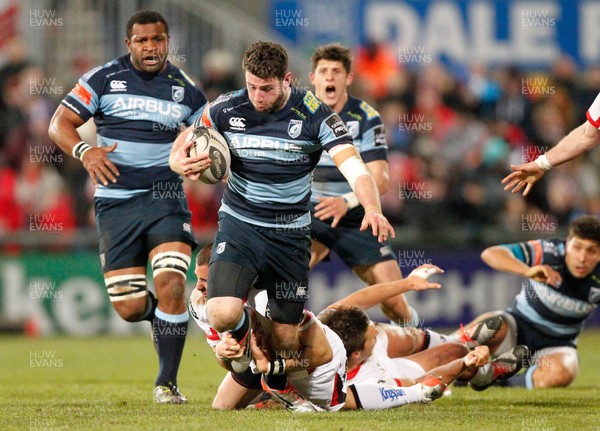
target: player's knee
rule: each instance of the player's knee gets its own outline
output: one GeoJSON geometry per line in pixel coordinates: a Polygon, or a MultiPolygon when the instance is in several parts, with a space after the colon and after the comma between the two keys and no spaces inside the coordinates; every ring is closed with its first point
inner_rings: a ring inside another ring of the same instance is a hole
{"type": "Polygon", "coordinates": [[[538,368],[534,372],[533,378],[534,386],[539,388],[548,387],[565,387],[572,383],[576,377],[578,372],[578,363],[576,358],[571,358],[569,354],[559,358],[551,356],[543,357],[538,360],[538,368]]]}
{"type": "Polygon", "coordinates": [[[541,369],[536,370],[538,375],[533,377],[534,387],[540,388],[565,387],[572,383],[575,378],[576,374],[573,374],[571,370],[561,365],[557,365],[551,368],[541,369]]]}
{"type": "Polygon", "coordinates": [[[136,299],[120,301],[116,302],[112,302],[113,307],[122,319],[128,322],[137,322],[141,321],[145,314],[147,301],[145,297],[136,299]]]}
{"type": "Polygon", "coordinates": [[[166,302],[182,302],[185,298],[185,278],[180,273],[168,271],[162,273],[155,278],[155,288],[161,303],[166,302]]]}
{"type": "Polygon", "coordinates": [[[207,301],[207,313],[210,325],[218,332],[223,332],[233,329],[240,320],[243,312],[243,304],[241,300],[237,298],[212,298],[207,301]]]}
{"type": "Polygon", "coordinates": [[[113,307],[120,317],[129,322],[136,322],[142,319],[146,311],[147,299],[147,284],[145,275],[141,274],[125,274],[105,278],[105,281],[109,298],[113,307]]]}
{"type": "MultiPolygon", "coordinates": [[[[189,268],[191,260],[191,257],[184,253],[173,251],[164,252],[158,253],[153,257],[151,262],[154,278],[157,279],[159,275],[172,273],[177,274],[185,280],[187,272],[189,268]]],[[[166,278],[170,280],[170,277],[166,278]]]]}

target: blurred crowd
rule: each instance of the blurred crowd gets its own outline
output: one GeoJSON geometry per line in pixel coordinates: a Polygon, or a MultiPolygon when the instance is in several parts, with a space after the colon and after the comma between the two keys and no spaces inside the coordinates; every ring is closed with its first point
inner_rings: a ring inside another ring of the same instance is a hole
{"type": "MultiPolygon", "coordinates": [[[[529,232],[533,236],[550,235],[579,213],[600,213],[600,183],[595,165],[600,161],[597,151],[554,170],[536,185],[528,199],[503,191],[501,180],[509,171],[510,163],[518,164],[534,159],[554,145],[572,129],[584,121],[586,110],[600,91],[600,67],[581,69],[567,56],[560,57],[548,70],[530,71],[511,66],[489,68],[481,64],[462,65],[424,55],[402,55],[383,44],[369,43],[355,51],[353,94],[366,100],[379,111],[384,121],[389,149],[390,188],[383,198],[384,212],[398,228],[398,241],[456,248],[485,245],[511,235],[517,238],[529,232]]],[[[0,236],[44,230],[44,226],[61,226],[60,232],[93,228],[93,189],[80,163],[57,148],[47,135],[49,121],[56,107],[74,84],[45,76],[43,69],[25,57],[17,42],[14,48],[8,47],[0,71],[0,236]]],[[[203,70],[195,74],[210,101],[221,93],[241,87],[238,62],[225,51],[206,53],[203,70]]],[[[185,182],[195,231],[200,238],[209,238],[215,229],[222,187],[185,182]]],[[[85,134],[86,140],[93,140],[93,129],[85,134]]]]}

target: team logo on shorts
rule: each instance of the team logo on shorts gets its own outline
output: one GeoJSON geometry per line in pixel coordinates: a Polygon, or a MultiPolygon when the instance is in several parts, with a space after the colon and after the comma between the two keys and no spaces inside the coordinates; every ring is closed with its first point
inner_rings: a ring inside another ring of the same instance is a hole
{"type": "Polygon", "coordinates": [[[183,223],[183,230],[189,233],[191,233],[191,227],[189,223],[183,223]]]}
{"type": "Polygon", "coordinates": [[[221,254],[225,250],[226,242],[222,242],[217,245],[217,254],[221,254]]]}
{"type": "Polygon", "coordinates": [[[287,132],[290,137],[294,139],[295,138],[297,138],[300,134],[302,129],[303,121],[301,120],[295,120],[291,119],[289,123],[287,132]]]}
{"type": "Polygon", "coordinates": [[[172,99],[176,102],[180,102],[183,100],[184,96],[184,88],[180,86],[172,86],[172,99]]]}

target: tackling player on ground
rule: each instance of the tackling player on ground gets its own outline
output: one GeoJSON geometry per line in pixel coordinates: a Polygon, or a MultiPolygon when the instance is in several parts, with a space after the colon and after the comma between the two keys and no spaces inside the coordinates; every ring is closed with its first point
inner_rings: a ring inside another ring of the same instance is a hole
{"type": "MultiPolygon", "coordinates": [[[[185,281],[195,241],[191,231],[189,210],[180,178],[169,169],[168,160],[172,145],[182,124],[191,124],[198,118],[206,101],[205,96],[186,75],[167,60],[169,40],[168,23],[158,12],[142,11],[133,15],[126,25],[126,42],[129,53],[85,74],[62,102],[51,120],[49,135],[65,152],[81,160],[96,188],[94,200],[102,269],[112,306],[122,318],[130,322],[151,321],[160,367],[154,390],[154,401],[160,403],[184,403],[188,400],[177,389],[177,374],[187,331],[188,315],[185,305],[185,281]],[[82,141],[76,129],[92,117],[97,127],[98,147],[93,147],[82,141]],[[152,267],[156,297],[147,289],[146,268],[149,259],[152,267]]],[[[195,158],[196,163],[206,162],[207,156],[195,158]]]]}
{"type": "MultiPolygon", "coordinates": [[[[360,229],[365,212],[350,186],[328,153],[323,153],[314,173],[311,202],[313,206],[311,232],[312,240],[310,268],[312,268],[328,256],[331,250],[335,251],[346,264],[368,285],[402,279],[402,275],[389,241],[381,242],[368,232],[360,229]]],[[[382,121],[378,112],[365,102],[348,94],[347,89],[353,79],[350,50],[337,43],[318,47],[312,55],[312,71],[309,79],[315,87],[315,95],[341,117],[352,137],[354,145],[373,175],[380,194],[385,193],[388,188],[387,148],[382,121]]],[[[381,303],[381,308],[392,321],[409,326],[418,326],[418,314],[410,306],[403,295],[398,295],[381,303]]]]}

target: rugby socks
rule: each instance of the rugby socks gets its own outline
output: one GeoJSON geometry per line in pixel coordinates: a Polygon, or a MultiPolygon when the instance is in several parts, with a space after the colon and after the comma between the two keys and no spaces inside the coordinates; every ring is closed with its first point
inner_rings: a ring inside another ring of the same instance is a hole
{"type": "Polygon", "coordinates": [[[250,319],[247,311],[244,307],[242,316],[240,320],[236,325],[230,332],[232,336],[236,341],[240,342],[244,340],[249,331],[250,325],[250,319]]]}
{"type": "Polygon", "coordinates": [[[384,409],[401,406],[411,403],[421,403],[429,401],[424,394],[421,384],[417,384],[409,387],[399,387],[376,383],[359,383],[348,386],[352,391],[357,404],[358,408],[368,410],[384,409]]]}
{"type": "Polygon", "coordinates": [[[532,365],[534,366],[529,367],[526,372],[514,376],[508,379],[504,382],[504,386],[515,387],[525,387],[528,389],[534,389],[533,376],[533,372],[539,367],[536,365],[532,365]]]}
{"type": "Polygon", "coordinates": [[[447,343],[449,341],[448,336],[438,333],[429,329],[425,329],[425,341],[424,345],[423,350],[447,343]]]}
{"type": "Polygon", "coordinates": [[[143,317],[139,320],[147,320],[151,322],[153,321],[155,315],[155,311],[158,303],[158,301],[154,295],[151,291],[147,290],[147,301],[145,313],[143,317]]]}
{"type": "Polygon", "coordinates": [[[187,311],[177,315],[168,314],[163,312],[158,307],[155,311],[155,317],[152,322],[153,334],[157,342],[159,355],[159,372],[155,386],[166,386],[170,387],[177,386],[177,374],[187,333],[189,316],[187,311]]]}

